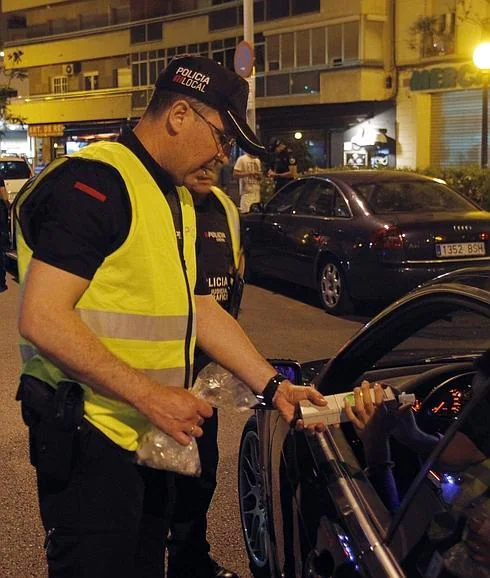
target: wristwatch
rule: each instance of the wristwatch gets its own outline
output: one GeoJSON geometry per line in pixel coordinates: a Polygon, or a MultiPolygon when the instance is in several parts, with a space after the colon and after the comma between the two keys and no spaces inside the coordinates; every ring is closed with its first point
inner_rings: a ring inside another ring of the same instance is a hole
{"type": "Polygon", "coordinates": [[[283,381],[288,378],[278,372],[277,374],[270,378],[261,394],[257,395],[257,397],[262,399],[262,403],[268,405],[272,405],[272,401],[277,390],[279,386],[283,381]]]}

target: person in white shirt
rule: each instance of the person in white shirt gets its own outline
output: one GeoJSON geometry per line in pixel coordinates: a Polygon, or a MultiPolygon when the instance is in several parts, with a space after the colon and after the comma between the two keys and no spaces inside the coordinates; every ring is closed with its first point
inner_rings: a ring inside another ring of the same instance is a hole
{"type": "Polygon", "coordinates": [[[233,175],[239,179],[240,211],[243,213],[250,211],[250,206],[254,203],[260,202],[260,187],[262,172],[261,162],[258,157],[245,153],[239,156],[234,166],[233,175]]]}

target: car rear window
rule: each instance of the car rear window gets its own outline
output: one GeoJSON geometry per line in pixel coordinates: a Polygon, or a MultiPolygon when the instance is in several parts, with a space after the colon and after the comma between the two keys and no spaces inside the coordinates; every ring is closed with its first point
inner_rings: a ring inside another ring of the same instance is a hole
{"type": "Polygon", "coordinates": [[[26,179],[30,178],[31,174],[30,169],[28,165],[25,161],[20,160],[18,161],[0,161],[0,173],[4,179],[26,179]]]}
{"type": "Polygon", "coordinates": [[[437,182],[409,180],[388,181],[359,183],[354,183],[352,187],[362,199],[373,214],[384,214],[405,212],[450,211],[468,211],[475,210],[475,206],[453,190],[437,182]]]}

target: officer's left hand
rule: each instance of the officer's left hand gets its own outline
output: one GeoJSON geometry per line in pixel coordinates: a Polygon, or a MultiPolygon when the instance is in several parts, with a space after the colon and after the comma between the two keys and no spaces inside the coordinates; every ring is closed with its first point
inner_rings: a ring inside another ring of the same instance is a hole
{"type": "MultiPolygon", "coordinates": [[[[273,406],[278,410],[280,414],[289,424],[294,425],[296,430],[300,430],[304,429],[304,424],[302,419],[297,419],[299,401],[307,400],[315,405],[322,406],[328,405],[322,394],[312,387],[294,385],[288,380],[283,380],[280,384],[273,399],[273,406]]],[[[325,423],[312,424],[306,427],[310,433],[325,431],[325,423]]]]}

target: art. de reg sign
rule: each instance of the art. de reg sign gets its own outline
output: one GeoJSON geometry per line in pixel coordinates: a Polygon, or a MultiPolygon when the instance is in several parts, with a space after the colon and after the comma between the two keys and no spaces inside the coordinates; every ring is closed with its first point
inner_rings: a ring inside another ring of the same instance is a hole
{"type": "Polygon", "coordinates": [[[446,89],[467,88],[474,86],[478,86],[482,84],[482,72],[472,64],[468,63],[460,66],[439,67],[414,71],[410,79],[410,89],[413,91],[426,91],[446,89]]]}

